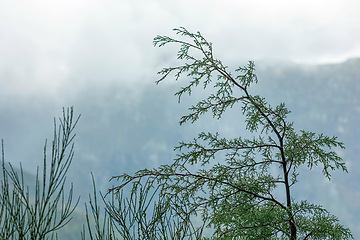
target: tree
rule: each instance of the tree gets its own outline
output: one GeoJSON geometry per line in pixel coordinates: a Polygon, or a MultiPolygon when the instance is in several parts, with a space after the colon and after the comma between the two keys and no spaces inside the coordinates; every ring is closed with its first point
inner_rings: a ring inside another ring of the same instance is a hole
{"type": "MultiPolygon", "coordinates": [[[[197,121],[204,113],[211,112],[214,118],[220,119],[228,108],[239,107],[245,117],[244,127],[254,136],[249,139],[239,137],[232,139],[221,137],[219,133],[201,132],[192,142],[180,142],[175,150],[179,152],[173,162],[153,169],[142,169],[133,174],[124,174],[114,177],[122,183],[110,189],[109,193],[119,194],[127,186],[132,186],[131,197],[144,191],[144,186],[148,186],[158,193],[159,200],[154,209],[153,218],[149,226],[161,225],[165,215],[169,214],[178,221],[174,225],[178,230],[185,229],[191,231],[184,236],[170,239],[185,239],[193,233],[199,233],[202,226],[190,228],[194,216],[201,216],[203,223],[214,230],[211,239],[345,239],[352,238],[350,230],[341,225],[338,219],[321,206],[312,204],[305,200],[296,201],[291,194],[292,187],[298,182],[299,168],[303,166],[311,169],[315,166],[321,166],[324,177],[331,179],[331,171],[338,169],[347,172],[345,164],[332,148],[344,148],[344,144],[335,138],[303,130],[296,131],[293,123],[286,120],[290,112],[282,102],[274,108],[261,96],[251,94],[250,90],[252,85],[258,82],[255,72],[255,65],[251,60],[247,66],[237,68],[235,77],[222,62],[214,57],[212,43],[207,41],[199,32],[193,33],[182,27],[173,30],[190,41],[157,35],[154,39],[154,46],[161,47],[169,43],[181,44],[176,58],[184,62],[179,66],[165,68],[158,73],[162,76],[156,83],[160,83],[173,72],[177,81],[184,73],[191,80],[175,94],[180,100],[183,94],[191,94],[193,89],[202,83],[204,88],[213,87],[216,91],[189,108],[189,113],[181,118],[180,124],[197,121]],[[275,189],[282,189],[283,195],[276,194],[275,189]],[[200,59],[194,54],[201,54],[200,59]]],[[[160,229],[156,235],[157,228],[153,228],[154,234],[150,239],[168,239],[160,229]]],[[[135,215],[140,217],[142,210],[123,205],[118,211],[132,208],[135,215]]],[[[199,234],[196,239],[201,239],[199,234]]]]}
{"type": "Polygon", "coordinates": [[[67,199],[65,197],[65,186],[66,174],[74,156],[74,146],[72,142],[75,136],[72,132],[79,118],[73,120],[73,109],[63,110],[63,119],[60,119],[60,125],[57,131],[56,124],[54,120],[54,138],[52,142],[52,147],[50,168],[47,167],[47,148],[45,143],[44,152],[43,172],[40,175],[38,167],[35,180],[34,189],[30,189],[25,179],[21,164],[18,172],[10,163],[6,166],[4,156],[4,148],[2,142],[2,170],[3,178],[1,182],[0,197],[0,239],[29,239],[33,240],[52,239],[57,239],[57,231],[66,225],[71,219],[71,215],[77,206],[79,199],[73,205],[73,186],[70,187],[67,199]]]}

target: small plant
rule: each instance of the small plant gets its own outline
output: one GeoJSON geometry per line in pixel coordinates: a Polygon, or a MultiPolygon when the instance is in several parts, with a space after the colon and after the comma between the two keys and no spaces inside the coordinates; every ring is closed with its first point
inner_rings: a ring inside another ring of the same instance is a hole
{"type": "Polygon", "coordinates": [[[98,194],[96,190],[95,182],[93,179],[93,184],[94,188],[93,197],[90,196],[90,212],[86,206],[86,215],[87,223],[81,234],[81,240],[89,239],[118,240],[136,240],[140,239],[165,240],[180,240],[187,239],[200,240],[202,235],[204,224],[197,228],[190,219],[179,219],[172,213],[180,208],[174,208],[166,202],[167,199],[158,196],[159,187],[155,187],[154,183],[149,179],[139,184],[135,192],[131,192],[129,196],[125,196],[123,190],[117,194],[113,193],[103,196],[100,192],[101,202],[98,202],[98,194]],[[104,213],[101,213],[100,205],[104,205],[104,213]]]}
{"type": "Polygon", "coordinates": [[[2,142],[2,166],[3,180],[1,181],[0,198],[0,239],[15,239],[19,240],[28,239],[34,240],[53,239],[57,239],[56,232],[67,224],[71,219],[71,215],[78,203],[79,199],[73,204],[73,186],[71,185],[67,198],[65,196],[65,184],[66,174],[73,158],[74,154],[74,150],[73,140],[75,136],[72,132],[80,116],[74,122],[73,115],[73,108],[63,111],[63,117],[60,121],[60,125],[57,131],[56,121],[54,121],[54,137],[52,143],[52,147],[50,168],[47,168],[47,146],[45,143],[42,175],[38,167],[35,182],[35,189],[29,189],[24,180],[24,176],[21,164],[18,172],[10,163],[5,165],[4,151],[4,147],[2,142]]]}

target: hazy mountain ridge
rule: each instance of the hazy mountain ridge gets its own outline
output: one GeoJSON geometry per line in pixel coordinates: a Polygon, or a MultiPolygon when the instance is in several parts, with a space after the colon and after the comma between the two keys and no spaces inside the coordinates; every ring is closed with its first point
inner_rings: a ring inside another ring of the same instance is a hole
{"type": "MultiPolygon", "coordinates": [[[[233,109],[219,121],[210,117],[211,113],[196,123],[179,126],[179,118],[186,113],[187,108],[196,103],[195,99],[205,98],[204,91],[195,91],[191,97],[184,97],[179,105],[174,94],[187,79],[182,79],[172,84],[161,84],[157,86],[153,83],[145,84],[136,90],[119,84],[90,86],[79,91],[77,95],[70,100],[77,114],[83,114],[76,129],[75,148],[75,157],[69,172],[69,181],[74,182],[75,191],[82,196],[82,202],[87,202],[87,196],[91,189],[90,171],[94,172],[100,190],[105,191],[109,185],[108,181],[110,177],[125,172],[131,173],[143,167],[155,167],[162,163],[170,162],[175,155],[173,148],[180,140],[189,141],[201,131],[217,131],[223,136],[235,137],[244,134],[243,118],[239,109],[233,109]]],[[[358,161],[360,145],[358,138],[360,131],[359,123],[360,117],[360,80],[360,59],[353,59],[340,64],[335,64],[312,66],[289,64],[268,67],[259,62],[256,66],[259,83],[250,88],[250,92],[264,96],[273,105],[284,102],[292,112],[290,119],[295,122],[295,129],[303,129],[338,136],[340,141],[344,141],[347,149],[339,153],[348,164],[349,174],[335,173],[331,183],[324,181],[319,170],[304,171],[301,176],[302,181],[296,191],[299,198],[306,198],[316,203],[323,204],[353,230],[355,239],[360,236],[357,228],[360,224],[360,205],[358,201],[360,194],[359,180],[360,165],[358,161]]],[[[0,108],[0,136],[5,142],[5,153],[9,152],[9,158],[5,156],[6,161],[23,161],[30,172],[34,172],[37,164],[41,164],[44,140],[45,135],[50,141],[52,132],[50,128],[53,116],[59,117],[61,109],[50,108],[49,101],[38,101],[36,106],[26,105],[26,112],[15,108],[22,103],[7,108],[4,102],[0,108]],[[24,133],[31,133],[31,127],[37,131],[34,139],[30,136],[25,137],[33,141],[21,140],[17,147],[22,147],[20,152],[10,153],[16,149],[13,144],[7,149],[6,138],[14,139],[17,133],[16,124],[23,126],[24,133]],[[43,119],[38,115],[41,111],[42,103],[49,112],[43,119]],[[39,156],[38,162],[32,163],[35,156],[39,156]],[[39,143],[33,143],[41,139],[39,143]]]]}

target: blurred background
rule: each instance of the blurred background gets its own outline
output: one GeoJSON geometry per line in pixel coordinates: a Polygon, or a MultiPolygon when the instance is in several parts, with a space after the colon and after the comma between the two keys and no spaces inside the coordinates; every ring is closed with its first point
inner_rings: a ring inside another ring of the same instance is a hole
{"type": "Polygon", "coordinates": [[[338,137],[344,142],[347,149],[338,152],[348,165],[349,173],[335,172],[330,182],[321,175],[321,170],[302,171],[299,184],[294,187],[296,199],[307,199],[311,202],[323,205],[340,219],[343,224],[351,229],[356,239],[360,239],[360,208],[359,165],[360,75],[360,2],[355,0],[269,1],[262,0],[242,1],[185,0],[179,1],[151,0],[54,0],[50,1],[38,0],[0,0],[0,138],[4,140],[5,160],[16,166],[21,162],[25,170],[31,174],[36,174],[36,166],[42,166],[44,139],[52,140],[54,117],[61,117],[63,107],[74,106],[75,113],[82,116],[76,129],[75,156],[66,181],[74,183],[75,193],[81,196],[80,212],[92,188],[90,171],[94,174],[98,189],[104,192],[116,181],[109,182],[109,178],[124,172],[131,173],[145,167],[155,167],[163,163],[169,163],[175,155],[173,148],[180,141],[189,141],[202,131],[218,132],[227,137],[236,137],[245,133],[240,109],[231,109],[220,122],[208,116],[196,123],[179,126],[179,118],[186,114],[189,106],[207,95],[200,91],[178,103],[174,93],[188,80],[184,78],[177,82],[170,78],[156,86],[157,72],[163,68],[177,65],[176,54],[179,46],[171,45],[159,49],[153,47],[152,40],[157,35],[174,36],[173,28],[183,26],[190,31],[200,31],[205,38],[213,43],[215,57],[222,60],[231,71],[251,60],[255,61],[259,83],[251,89],[252,94],[262,94],[272,105],[284,102],[292,112],[290,116],[297,130],[303,129],[338,137]]]}

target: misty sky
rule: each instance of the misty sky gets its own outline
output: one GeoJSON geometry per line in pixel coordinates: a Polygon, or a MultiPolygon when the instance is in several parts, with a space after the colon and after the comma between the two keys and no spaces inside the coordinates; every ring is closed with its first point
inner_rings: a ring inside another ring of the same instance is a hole
{"type": "Polygon", "coordinates": [[[337,62],[360,56],[360,2],[355,0],[294,0],[290,1],[274,0],[270,1],[266,0],[237,1],[233,0],[188,0],[176,1],[154,0],[27,0],[0,0],[0,74],[1,94],[6,97],[23,96],[30,94],[58,95],[70,86],[75,89],[94,82],[105,84],[112,81],[122,82],[155,81],[158,69],[167,66],[168,55],[175,58],[176,48],[159,49],[152,46],[152,39],[157,35],[172,35],[172,28],[183,26],[192,31],[200,31],[209,40],[214,43],[215,54],[227,64],[252,60],[288,60],[305,63],[318,63],[337,62]]]}

